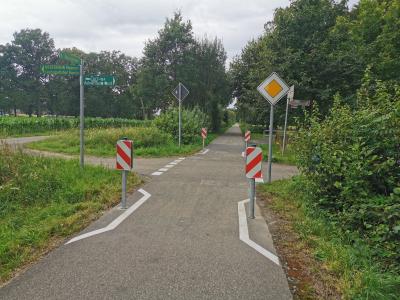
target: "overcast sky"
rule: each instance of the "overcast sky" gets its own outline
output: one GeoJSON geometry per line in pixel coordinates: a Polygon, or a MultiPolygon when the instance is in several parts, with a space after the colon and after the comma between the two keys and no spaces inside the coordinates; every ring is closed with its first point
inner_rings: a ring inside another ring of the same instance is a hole
{"type": "Polygon", "coordinates": [[[76,47],[87,52],[98,52],[102,50],[119,50],[131,56],[141,57],[145,41],[155,37],[158,31],[164,24],[166,17],[171,17],[174,11],[178,9],[182,11],[184,18],[192,21],[194,32],[197,37],[207,36],[212,37],[216,36],[222,39],[230,61],[234,55],[238,55],[248,40],[259,35],[263,32],[263,25],[268,21],[272,20],[275,8],[289,5],[289,0],[176,0],[47,0],[0,0],[0,45],[11,41],[14,32],[24,28],[40,28],[49,33],[54,40],[57,48],[76,47]]]}

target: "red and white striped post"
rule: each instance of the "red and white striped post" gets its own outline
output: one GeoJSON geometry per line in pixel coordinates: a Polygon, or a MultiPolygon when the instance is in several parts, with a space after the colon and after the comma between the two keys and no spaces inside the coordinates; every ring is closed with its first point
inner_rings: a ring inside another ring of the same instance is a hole
{"type": "Polygon", "coordinates": [[[262,178],[262,151],[260,147],[255,147],[251,146],[246,148],[246,165],[245,169],[246,177],[249,178],[250,184],[250,193],[249,218],[255,219],[254,213],[255,197],[255,178],[262,178]]]}
{"type": "Polygon", "coordinates": [[[245,141],[245,147],[247,150],[248,144],[249,140],[250,142],[251,137],[251,133],[248,129],[245,133],[244,139],[245,141]]]}
{"type": "Polygon", "coordinates": [[[206,128],[202,128],[201,130],[201,134],[203,141],[203,150],[205,145],[205,140],[207,137],[207,130],[206,128]]]}
{"type": "Polygon", "coordinates": [[[116,170],[122,170],[122,187],[121,208],[126,210],[126,191],[127,177],[127,173],[132,169],[133,163],[133,141],[123,138],[125,139],[117,141],[116,150],[117,150],[116,163],[116,170]]]}

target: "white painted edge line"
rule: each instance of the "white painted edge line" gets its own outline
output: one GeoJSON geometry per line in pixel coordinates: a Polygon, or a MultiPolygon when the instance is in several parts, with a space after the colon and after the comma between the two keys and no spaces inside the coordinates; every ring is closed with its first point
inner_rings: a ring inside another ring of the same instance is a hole
{"type": "Polygon", "coordinates": [[[242,241],[273,262],[277,265],[280,266],[279,258],[274,254],[259,245],[250,239],[248,229],[247,218],[246,214],[245,203],[249,202],[249,199],[246,199],[239,202],[238,203],[239,228],[239,237],[241,241],[242,241]]]}
{"type": "Polygon", "coordinates": [[[184,160],[186,158],[184,157],[180,157],[179,160],[184,160]]]}
{"type": "Polygon", "coordinates": [[[154,172],[150,175],[157,176],[161,175],[164,173],[162,172],[157,171],[155,172],[154,172]]]}
{"type": "Polygon", "coordinates": [[[136,202],[126,210],[119,216],[107,226],[100,229],[95,230],[78,236],[68,241],[65,245],[96,235],[115,229],[118,226],[137,209],[145,202],[151,197],[151,194],[142,189],[137,190],[144,195],[136,202]]]}
{"type": "Polygon", "coordinates": [[[167,164],[167,165],[163,167],[167,168],[171,168],[175,166],[171,164],[167,164]]]}
{"type": "Polygon", "coordinates": [[[174,161],[169,163],[171,165],[177,165],[179,163],[174,161]]]}
{"type": "Polygon", "coordinates": [[[157,171],[165,172],[169,170],[166,168],[161,168],[157,171]]]}

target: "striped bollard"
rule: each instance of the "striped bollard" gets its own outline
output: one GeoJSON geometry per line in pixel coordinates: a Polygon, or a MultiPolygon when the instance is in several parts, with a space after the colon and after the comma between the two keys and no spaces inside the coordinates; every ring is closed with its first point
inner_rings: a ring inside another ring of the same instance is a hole
{"type": "Polygon", "coordinates": [[[246,165],[245,169],[246,177],[249,178],[250,184],[250,195],[249,214],[249,218],[255,219],[254,213],[255,199],[255,178],[262,178],[262,151],[260,147],[251,146],[246,148],[246,165]]]}
{"type": "Polygon", "coordinates": [[[245,133],[244,139],[245,141],[245,147],[247,150],[248,144],[249,140],[250,142],[251,137],[251,133],[248,129],[245,133]]]}
{"type": "Polygon", "coordinates": [[[125,139],[117,141],[116,149],[117,147],[116,165],[116,169],[122,171],[122,187],[121,208],[126,210],[126,195],[127,175],[129,171],[131,171],[133,164],[133,141],[123,138],[125,139]]]}

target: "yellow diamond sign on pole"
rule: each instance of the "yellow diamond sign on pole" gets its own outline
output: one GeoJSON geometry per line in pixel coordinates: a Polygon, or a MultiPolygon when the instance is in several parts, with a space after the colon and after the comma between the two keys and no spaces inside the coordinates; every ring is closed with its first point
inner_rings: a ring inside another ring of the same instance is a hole
{"type": "Polygon", "coordinates": [[[285,82],[274,72],[270,75],[270,76],[259,85],[257,89],[260,94],[268,101],[273,105],[277,103],[289,90],[289,88],[285,82]]]}

